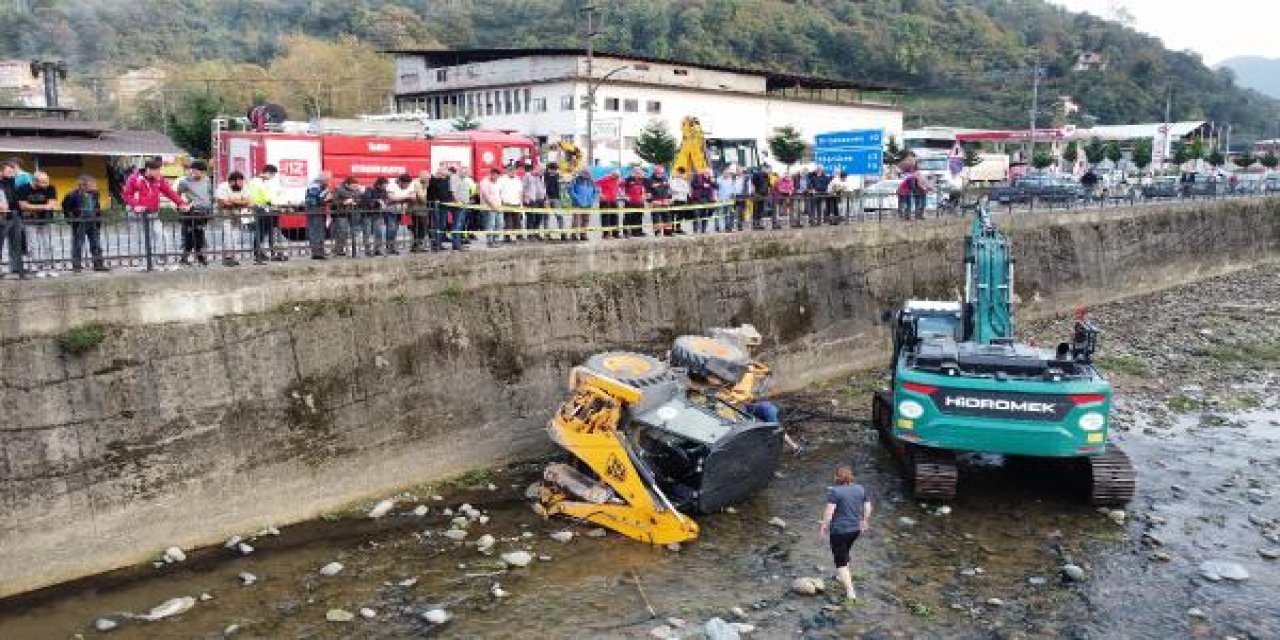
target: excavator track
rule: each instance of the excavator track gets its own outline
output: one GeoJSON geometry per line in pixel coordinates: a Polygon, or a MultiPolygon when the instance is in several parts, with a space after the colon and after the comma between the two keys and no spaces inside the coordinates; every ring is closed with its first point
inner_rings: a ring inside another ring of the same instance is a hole
{"type": "Polygon", "coordinates": [[[1087,459],[1090,503],[1097,506],[1120,506],[1132,501],[1136,488],[1136,474],[1128,456],[1116,445],[1108,442],[1105,453],[1087,459]]]}
{"type": "Polygon", "coordinates": [[[953,452],[922,447],[911,447],[908,456],[908,470],[910,474],[915,498],[927,500],[949,501],[955,498],[958,475],[956,457],[953,452]]]}

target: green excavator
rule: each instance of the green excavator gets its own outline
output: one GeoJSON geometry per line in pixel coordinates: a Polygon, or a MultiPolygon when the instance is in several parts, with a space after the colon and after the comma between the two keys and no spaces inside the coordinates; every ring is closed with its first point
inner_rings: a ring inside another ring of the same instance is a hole
{"type": "Polygon", "coordinates": [[[966,278],[964,302],[911,300],[891,316],[894,328],[891,389],[876,393],[873,400],[873,421],[881,440],[902,464],[917,499],[948,501],[956,496],[958,453],[1001,454],[1008,460],[1051,459],[1048,467],[1068,469],[1060,478],[1076,487],[1094,505],[1120,505],[1131,501],[1137,483],[1128,457],[1109,439],[1112,387],[1092,363],[1100,331],[1079,312],[1071,339],[1052,350],[1015,342],[1013,310],[1014,263],[1010,256],[1008,239],[992,222],[984,207],[979,203],[964,251],[966,278]]]}

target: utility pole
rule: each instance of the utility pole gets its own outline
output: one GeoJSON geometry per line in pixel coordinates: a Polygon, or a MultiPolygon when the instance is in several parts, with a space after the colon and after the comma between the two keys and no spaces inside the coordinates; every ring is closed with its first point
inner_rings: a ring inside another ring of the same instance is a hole
{"type": "MultiPolygon", "coordinates": [[[[585,33],[587,56],[586,73],[589,89],[593,78],[594,56],[595,18],[597,7],[589,0],[578,10],[586,17],[586,29],[585,33]]],[[[586,133],[586,160],[588,168],[594,167],[594,139],[593,132],[595,101],[595,92],[592,88],[587,94],[586,133]]]]}
{"type": "Polygon", "coordinates": [[[1163,170],[1163,165],[1168,161],[1171,151],[1171,133],[1170,128],[1171,104],[1173,89],[1171,84],[1168,89],[1165,112],[1164,118],[1160,160],[1161,170],[1163,170]]]}
{"type": "Polygon", "coordinates": [[[1037,134],[1038,90],[1041,72],[1038,56],[1037,56],[1034,63],[1033,72],[1033,87],[1032,104],[1030,112],[1030,148],[1028,158],[1028,164],[1034,163],[1037,134]]]}

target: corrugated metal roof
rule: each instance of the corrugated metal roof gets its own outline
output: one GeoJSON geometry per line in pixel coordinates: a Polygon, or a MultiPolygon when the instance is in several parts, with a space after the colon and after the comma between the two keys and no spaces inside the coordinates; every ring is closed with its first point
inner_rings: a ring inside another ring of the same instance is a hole
{"type": "Polygon", "coordinates": [[[33,131],[49,133],[57,135],[64,134],[98,134],[112,130],[111,126],[103,122],[49,118],[17,117],[0,117],[0,131],[33,131]]]}
{"type": "MultiPolygon", "coordinates": [[[[1155,138],[1161,135],[1161,129],[1166,123],[1141,123],[1143,124],[1095,126],[1089,129],[1078,128],[1067,138],[1079,140],[1085,140],[1096,138],[1103,140],[1127,140],[1143,138],[1155,138]]],[[[1206,124],[1206,121],[1168,122],[1169,131],[1174,138],[1184,137],[1194,132],[1206,124]]]]}
{"type": "Polygon", "coordinates": [[[152,131],[108,131],[97,137],[0,136],[0,153],[11,152],[63,155],[142,156],[175,156],[183,153],[165,134],[152,131]]]}
{"type": "MultiPolygon", "coordinates": [[[[850,81],[765,70],[695,62],[597,50],[593,53],[595,57],[661,64],[668,64],[728,72],[764,76],[769,89],[797,87],[819,89],[847,89],[871,91],[887,91],[902,92],[902,88],[884,84],[850,81]]],[[[419,55],[440,66],[456,66],[476,62],[484,62],[534,56],[587,56],[586,48],[490,48],[486,49],[390,49],[383,52],[395,55],[419,55]]]]}

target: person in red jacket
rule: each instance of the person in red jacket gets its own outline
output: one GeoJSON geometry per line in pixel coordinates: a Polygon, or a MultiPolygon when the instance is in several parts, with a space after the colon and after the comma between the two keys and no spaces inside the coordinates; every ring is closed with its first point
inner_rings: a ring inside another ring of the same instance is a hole
{"type": "MultiPolygon", "coordinates": [[[[642,210],[653,196],[650,187],[650,182],[646,179],[644,170],[636,166],[632,171],[632,175],[625,180],[622,186],[627,208],[642,210]]],[[[636,237],[643,236],[643,213],[628,213],[623,216],[624,221],[622,237],[636,237]]],[[[666,184],[665,177],[662,184],[666,184]]]]}
{"type": "Polygon", "coordinates": [[[145,225],[149,225],[150,233],[146,235],[144,227],[144,238],[148,255],[152,253],[153,247],[163,253],[163,229],[158,215],[161,195],[165,197],[177,206],[180,211],[185,212],[190,209],[190,205],[174,191],[161,174],[162,162],[157,157],[145,162],[143,167],[129,176],[123,188],[122,196],[126,205],[145,225]]]}
{"type": "MultiPolygon", "coordinates": [[[[601,209],[618,208],[622,186],[620,174],[617,170],[614,170],[596,182],[600,192],[599,205],[601,209]]],[[[606,239],[621,237],[618,228],[618,214],[614,213],[610,214],[601,213],[601,226],[604,230],[601,236],[606,239]]]]}

